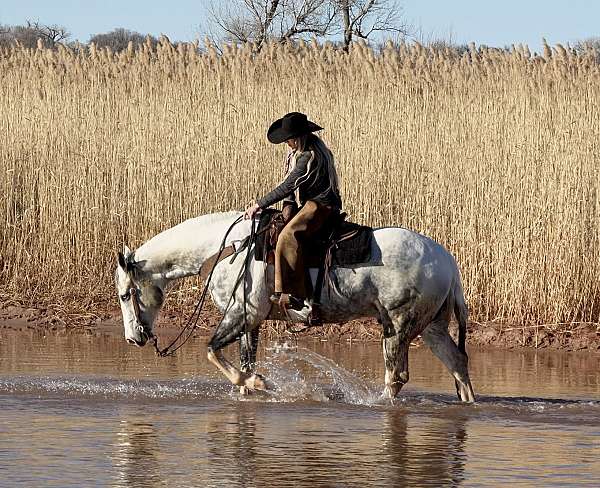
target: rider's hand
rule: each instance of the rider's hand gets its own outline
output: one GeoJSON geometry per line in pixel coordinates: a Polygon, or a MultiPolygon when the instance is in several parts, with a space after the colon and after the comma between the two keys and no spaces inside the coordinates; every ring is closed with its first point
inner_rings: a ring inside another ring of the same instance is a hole
{"type": "Polygon", "coordinates": [[[245,209],[244,218],[247,219],[252,219],[256,213],[261,208],[255,202],[253,205],[245,209]]]}

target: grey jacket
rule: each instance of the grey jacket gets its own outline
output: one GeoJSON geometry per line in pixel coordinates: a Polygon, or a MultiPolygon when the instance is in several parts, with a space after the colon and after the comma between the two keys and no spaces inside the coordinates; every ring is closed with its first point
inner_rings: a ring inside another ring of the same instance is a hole
{"type": "Polygon", "coordinates": [[[305,151],[296,156],[296,165],[289,173],[283,182],[270,192],[256,202],[262,210],[282,200],[286,200],[295,201],[294,192],[298,191],[298,203],[302,205],[309,200],[340,210],[342,206],[341,198],[338,192],[334,191],[330,186],[330,179],[326,165],[316,157],[310,162],[312,154],[310,151],[305,151]]]}

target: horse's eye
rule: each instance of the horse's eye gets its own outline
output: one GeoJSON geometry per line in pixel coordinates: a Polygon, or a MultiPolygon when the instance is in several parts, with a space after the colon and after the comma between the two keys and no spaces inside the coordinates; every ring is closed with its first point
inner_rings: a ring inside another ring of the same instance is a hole
{"type": "Polygon", "coordinates": [[[130,293],[128,292],[125,293],[121,295],[120,296],[121,300],[123,301],[127,301],[130,297],[130,293]]]}

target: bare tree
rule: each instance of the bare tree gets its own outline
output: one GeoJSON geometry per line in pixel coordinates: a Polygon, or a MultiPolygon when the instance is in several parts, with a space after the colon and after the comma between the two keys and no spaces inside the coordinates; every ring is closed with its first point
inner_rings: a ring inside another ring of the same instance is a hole
{"type": "Polygon", "coordinates": [[[275,20],[283,13],[279,0],[234,0],[225,4],[221,3],[217,6],[213,3],[209,11],[213,21],[219,29],[223,31],[226,40],[237,42],[255,42],[259,48],[272,34],[275,20]]]}
{"type": "Polygon", "coordinates": [[[400,3],[396,0],[334,0],[337,4],[341,21],[341,25],[343,36],[343,49],[347,51],[354,38],[368,39],[372,35],[379,32],[392,33],[397,35],[406,36],[410,29],[403,19],[403,11],[400,3]]]}
{"type": "Polygon", "coordinates": [[[45,44],[49,45],[50,47],[54,47],[56,44],[68,39],[70,37],[70,33],[64,27],[56,25],[45,25],[38,22],[27,21],[27,28],[35,32],[40,35],[45,44]]]}
{"type": "Polygon", "coordinates": [[[0,23],[0,47],[4,47],[8,46],[11,42],[10,35],[10,26],[2,25],[0,23]]]}
{"type": "Polygon", "coordinates": [[[159,42],[155,37],[137,32],[122,28],[117,28],[109,32],[97,34],[90,37],[89,43],[94,43],[99,48],[109,47],[114,52],[119,52],[127,49],[130,42],[131,42],[134,48],[137,48],[146,42],[146,39],[149,38],[153,47],[159,42]]]}
{"type": "Polygon", "coordinates": [[[70,33],[63,27],[56,25],[45,25],[38,22],[27,21],[27,25],[5,26],[0,27],[0,45],[8,46],[13,45],[17,42],[21,45],[28,48],[35,48],[38,44],[38,40],[41,40],[43,46],[53,48],[58,44],[66,40],[70,37],[70,33]]]}
{"type": "Polygon", "coordinates": [[[303,37],[312,36],[321,37],[332,33],[338,10],[336,3],[330,0],[230,0],[225,3],[213,3],[209,11],[211,23],[222,33],[225,40],[236,42],[253,42],[258,51],[266,41],[283,42],[303,37]]]}
{"type": "Polygon", "coordinates": [[[591,37],[586,39],[578,41],[575,43],[572,49],[579,55],[587,54],[592,55],[596,62],[600,63],[600,37],[591,37]]]}
{"type": "Polygon", "coordinates": [[[600,52],[600,37],[591,37],[586,39],[575,42],[573,48],[577,53],[581,54],[589,51],[593,51],[600,52]]]}
{"type": "Polygon", "coordinates": [[[283,42],[298,38],[310,36],[318,37],[343,35],[342,47],[347,51],[354,38],[366,39],[374,34],[383,32],[406,36],[409,29],[403,21],[403,13],[399,0],[229,0],[225,2],[213,1],[210,11],[210,23],[222,33],[225,40],[237,42],[253,42],[258,50],[267,41],[283,42]]]}

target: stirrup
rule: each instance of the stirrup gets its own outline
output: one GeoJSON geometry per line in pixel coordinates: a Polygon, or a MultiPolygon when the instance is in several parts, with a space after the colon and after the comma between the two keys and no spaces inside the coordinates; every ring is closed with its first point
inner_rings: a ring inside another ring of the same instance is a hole
{"type": "Polygon", "coordinates": [[[305,306],[304,300],[297,298],[292,295],[285,293],[279,293],[281,294],[274,293],[270,298],[271,302],[277,305],[283,310],[288,309],[292,309],[297,311],[301,311],[305,306]]]}

